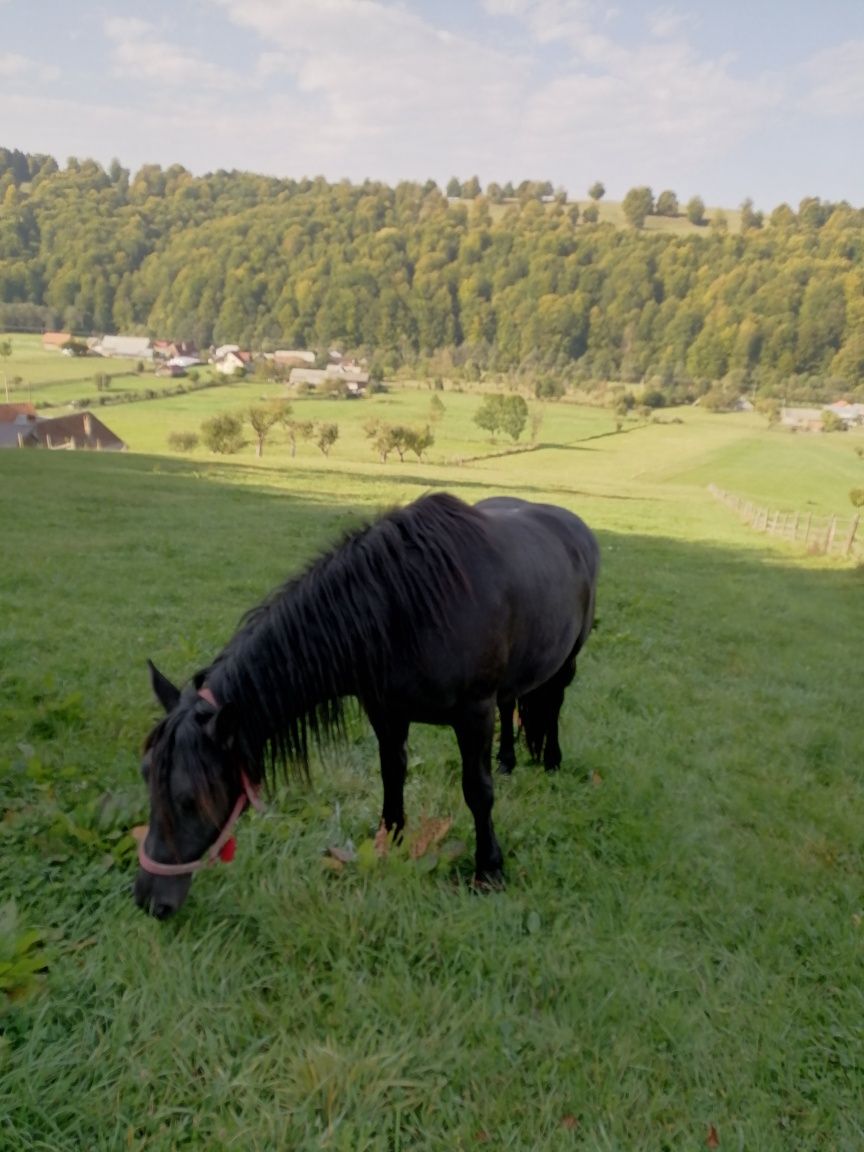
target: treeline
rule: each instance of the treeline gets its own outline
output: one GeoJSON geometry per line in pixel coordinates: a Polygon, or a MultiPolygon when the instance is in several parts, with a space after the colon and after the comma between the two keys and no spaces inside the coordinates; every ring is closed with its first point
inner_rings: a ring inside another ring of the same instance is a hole
{"type": "Polygon", "coordinates": [[[209,344],[233,341],[253,348],[338,346],[368,355],[383,374],[409,369],[479,378],[486,372],[528,376],[541,394],[553,395],[565,384],[647,380],[671,399],[722,386],[788,397],[861,393],[864,376],[864,210],[810,198],[794,209],[782,204],[764,221],[751,211],[740,235],[709,226],[694,235],[674,236],[586,221],[562,195],[544,203],[533,195],[496,207],[484,196],[452,203],[436,184],[327,183],[324,179],[284,180],[227,170],[195,178],[182,167],[145,166],[133,175],[115,162],[106,170],[91,160],[69,160],[62,169],[50,158],[0,150],[0,327],[65,327],[78,332],[133,331],[209,344]]]}

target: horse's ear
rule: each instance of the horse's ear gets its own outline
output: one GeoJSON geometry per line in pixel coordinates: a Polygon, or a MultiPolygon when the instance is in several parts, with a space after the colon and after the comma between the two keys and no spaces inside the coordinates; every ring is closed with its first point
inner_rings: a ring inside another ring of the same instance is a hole
{"type": "Polygon", "coordinates": [[[230,749],[234,743],[237,727],[237,716],[235,707],[229,703],[219,707],[217,711],[209,718],[205,727],[206,734],[216,745],[224,750],[230,749]]]}
{"type": "Polygon", "coordinates": [[[170,713],[176,706],[180,699],[180,690],[167,679],[148,658],[151,687],[157,699],[163,707],[166,713],[170,713]]]}

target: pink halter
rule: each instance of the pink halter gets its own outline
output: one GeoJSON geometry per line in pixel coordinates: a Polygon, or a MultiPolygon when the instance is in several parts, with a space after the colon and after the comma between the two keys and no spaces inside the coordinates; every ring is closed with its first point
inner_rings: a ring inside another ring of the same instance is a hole
{"type": "MultiPolygon", "coordinates": [[[[243,811],[250,804],[261,812],[264,808],[256,787],[252,784],[244,770],[240,772],[243,791],[238,798],[222,830],[214,843],[200,859],[186,863],[170,864],[159,862],[149,856],[144,847],[146,835],[140,841],[138,851],[138,861],[143,870],[156,876],[174,876],[191,874],[216,863],[220,859],[228,863],[233,859],[236,841],[232,835],[233,828],[243,811]]],[[[207,687],[200,689],[198,695],[213,706],[217,706],[214,696],[207,687]]]]}

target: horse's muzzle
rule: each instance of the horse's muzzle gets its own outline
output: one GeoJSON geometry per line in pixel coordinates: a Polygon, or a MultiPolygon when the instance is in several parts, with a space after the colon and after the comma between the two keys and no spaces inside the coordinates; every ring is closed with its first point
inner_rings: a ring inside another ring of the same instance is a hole
{"type": "Polygon", "coordinates": [[[160,920],[166,919],[172,915],[181,907],[187,896],[191,883],[191,876],[164,877],[154,876],[139,868],[134,885],[134,898],[138,907],[160,920]]]}

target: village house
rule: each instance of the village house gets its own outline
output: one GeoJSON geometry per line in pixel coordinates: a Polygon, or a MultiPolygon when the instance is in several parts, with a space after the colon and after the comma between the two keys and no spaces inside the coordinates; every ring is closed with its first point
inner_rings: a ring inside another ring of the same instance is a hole
{"type": "Polygon", "coordinates": [[[0,447],[20,447],[20,438],[28,432],[37,419],[36,409],[31,403],[2,403],[0,407],[0,447]]]}
{"type": "Polygon", "coordinates": [[[314,352],[305,350],[277,350],[270,354],[267,359],[272,359],[274,363],[283,367],[302,367],[306,366],[310,367],[314,366],[316,357],[314,352]]]}
{"type": "Polygon", "coordinates": [[[217,372],[227,375],[232,375],[239,371],[244,372],[251,368],[253,359],[251,353],[237,348],[232,348],[219,358],[215,353],[212,362],[217,372]]]}
{"type": "Polygon", "coordinates": [[[88,411],[58,417],[43,419],[37,418],[21,430],[21,435],[14,444],[3,446],[40,447],[51,449],[84,449],[102,451],[124,451],[128,446],[100,420],[88,411]]]}
{"type": "Polygon", "coordinates": [[[67,332],[43,332],[42,337],[42,348],[46,351],[61,351],[65,345],[69,343],[73,338],[71,333],[67,332]]]}
{"type": "Polygon", "coordinates": [[[114,357],[127,358],[144,361],[152,361],[154,357],[154,349],[153,342],[147,337],[112,335],[107,335],[98,340],[90,346],[92,351],[104,357],[114,357]]]}

